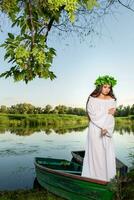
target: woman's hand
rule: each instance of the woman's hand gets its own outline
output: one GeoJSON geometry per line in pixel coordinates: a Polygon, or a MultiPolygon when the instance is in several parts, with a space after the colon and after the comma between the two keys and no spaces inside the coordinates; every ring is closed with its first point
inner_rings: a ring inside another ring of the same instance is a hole
{"type": "Polygon", "coordinates": [[[110,114],[114,115],[116,111],[116,108],[111,108],[108,110],[108,114],[110,114]]]}
{"type": "Polygon", "coordinates": [[[101,129],[101,136],[105,136],[108,131],[106,130],[108,129],[101,129]]]}

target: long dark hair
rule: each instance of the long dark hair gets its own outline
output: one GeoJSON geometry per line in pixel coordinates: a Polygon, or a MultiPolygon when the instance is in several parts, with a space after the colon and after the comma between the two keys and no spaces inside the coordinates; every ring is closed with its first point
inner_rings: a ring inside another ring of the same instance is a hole
{"type": "MultiPolygon", "coordinates": [[[[94,97],[94,98],[98,97],[101,93],[102,91],[103,85],[99,85],[101,86],[97,86],[95,89],[89,96],[86,103],[86,113],[87,111],[87,106],[90,96],[94,97]]],[[[113,92],[112,86],[110,86],[110,90],[108,95],[112,97],[111,98],[115,99],[116,102],[116,98],[113,92]]]]}

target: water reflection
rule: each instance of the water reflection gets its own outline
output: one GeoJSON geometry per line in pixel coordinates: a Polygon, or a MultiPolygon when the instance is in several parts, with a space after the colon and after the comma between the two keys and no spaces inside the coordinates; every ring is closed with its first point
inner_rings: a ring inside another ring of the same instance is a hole
{"type": "Polygon", "coordinates": [[[115,127],[115,131],[117,131],[122,135],[126,133],[129,134],[134,134],[134,126],[132,125],[126,125],[128,126],[124,125],[126,126],[120,125],[121,126],[117,125],[115,127]]]}
{"type": "Polygon", "coordinates": [[[21,127],[21,128],[18,126],[12,127],[8,127],[6,128],[0,127],[0,132],[1,134],[6,132],[10,132],[10,133],[22,136],[26,136],[31,135],[36,132],[40,132],[43,131],[48,135],[54,132],[58,134],[61,134],[70,133],[74,131],[76,132],[81,131],[83,131],[86,127],[87,129],[87,124],[86,126],[82,126],[68,127],[58,127],[54,126],[50,125],[52,126],[45,126],[29,127],[31,126],[27,127],[21,127]]]}
{"type": "MultiPolygon", "coordinates": [[[[79,126],[78,125],[73,127],[74,126],[66,127],[61,127],[49,125],[50,126],[39,126],[33,127],[29,126],[23,127],[17,126],[11,127],[13,126],[5,127],[0,127],[0,134],[2,134],[6,132],[11,132],[9,133],[14,134],[22,136],[28,136],[34,134],[34,133],[43,131],[48,135],[54,132],[58,134],[64,134],[73,132],[84,131],[88,126],[89,125],[79,126]]],[[[122,124],[116,124],[115,129],[118,133],[122,135],[126,133],[129,134],[134,134],[134,124],[125,124],[125,126],[122,122],[122,124]]]]}
{"type": "Polygon", "coordinates": [[[31,149],[24,149],[24,146],[23,149],[21,148],[20,147],[18,152],[18,148],[10,148],[9,146],[9,149],[4,149],[0,150],[0,155],[1,157],[8,156],[15,156],[24,155],[36,153],[38,152],[37,148],[31,147],[29,148],[31,149]]]}

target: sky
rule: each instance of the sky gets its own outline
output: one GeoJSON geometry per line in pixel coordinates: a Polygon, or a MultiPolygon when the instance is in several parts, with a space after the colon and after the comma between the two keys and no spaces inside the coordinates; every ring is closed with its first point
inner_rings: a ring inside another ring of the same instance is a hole
{"type": "MultiPolygon", "coordinates": [[[[115,96],[117,97],[117,106],[122,104],[125,106],[134,104],[134,94],[133,90],[134,84],[134,13],[122,7],[120,7],[114,16],[108,15],[105,18],[103,25],[100,30],[100,35],[93,38],[93,47],[90,46],[90,38],[86,37],[84,42],[80,42],[79,38],[73,37],[67,38],[63,40],[56,38],[51,39],[49,43],[50,46],[55,48],[57,52],[57,55],[54,60],[51,70],[56,74],[57,78],[53,80],[37,79],[26,84],[23,82],[14,82],[12,78],[7,79],[1,78],[0,81],[0,105],[10,106],[19,103],[30,103],[36,106],[45,107],[48,103],[52,106],[63,105],[74,107],[80,107],[85,108],[86,101],[90,93],[95,89],[94,82],[98,76],[107,74],[113,76],[117,81],[117,85],[113,88],[115,96]]],[[[9,69],[10,65],[6,63],[3,58],[4,56],[4,51],[1,47],[0,52],[1,65],[0,72],[2,72],[6,69],[9,69]]],[[[6,34],[9,29],[9,23],[2,21],[5,26],[4,30],[1,34],[0,39],[1,44],[6,37],[6,34]]]]}

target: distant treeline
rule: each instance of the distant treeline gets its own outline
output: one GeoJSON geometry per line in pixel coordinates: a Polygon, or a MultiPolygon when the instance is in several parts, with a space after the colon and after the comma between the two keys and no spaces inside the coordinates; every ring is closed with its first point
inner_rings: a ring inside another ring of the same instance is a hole
{"type": "Polygon", "coordinates": [[[40,107],[36,107],[31,104],[27,103],[21,103],[19,104],[13,105],[9,107],[5,106],[6,105],[1,105],[0,108],[0,113],[15,114],[67,114],[76,115],[85,116],[86,114],[86,113],[85,109],[81,108],[76,108],[68,107],[64,105],[59,105],[54,107],[54,108],[50,105],[46,105],[44,108],[40,107]]]}
{"type": "MultiPolygon", "coordinates": [[[[74,108],[65,106],[66,105],[59,105],[54,107],[54,108],[50,105],[46,105],[44,108],[40,107],[36,107],[31,104],[27,103],[21,103],[19,104],[13,105],[9,107],[5,106],[6,105],[1,105],[0,108],[0,113],[15,114],[65,114],[78,115],[83,116],[87,115],[86,113],[86,109],[75,107],[74,108]]],[[[128,105],[129,106],[125,106],[121,105],[117,107],[116,114],[115,116],[120,117],[124,117],[132,115],[134,115],[134,103],[132,106],[128,105]]]]}
{"type": "Polygon", "coordinates": [[[116,115],[114,116],[121,117],[131,116],[129,115],[134,116],[134,103],[132,106],[128,105],[128,106],[119,105],[116,110],[116,115]]]}

